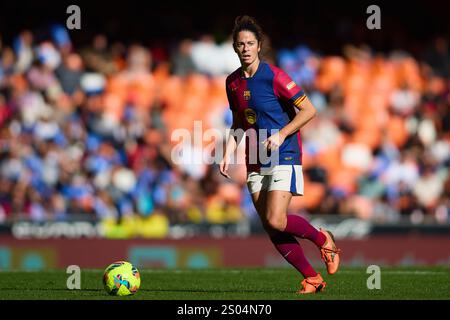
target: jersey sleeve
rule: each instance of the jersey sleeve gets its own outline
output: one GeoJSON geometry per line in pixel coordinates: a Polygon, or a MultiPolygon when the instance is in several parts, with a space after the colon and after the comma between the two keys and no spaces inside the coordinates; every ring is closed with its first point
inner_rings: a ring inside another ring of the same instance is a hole
{"type": "Polygon", "coordinates": [[[280,99],[286,102],[292,103],[294,105],[298,107],[306,98],[306,96],[303,90],[299,85],[295,83],[287,73],[280,69],[277,69],[274,77],[274,81],[273,86],[275,95],[280,99]]]}

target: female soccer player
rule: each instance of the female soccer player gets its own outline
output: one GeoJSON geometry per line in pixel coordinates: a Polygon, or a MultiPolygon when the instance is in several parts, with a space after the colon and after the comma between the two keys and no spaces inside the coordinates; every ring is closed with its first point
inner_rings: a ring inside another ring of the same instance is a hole
{"type": "MultiPolygon", "coordinates": [[[[316,110],[303,91],[283,70],[260,60],[260,53],[263,43],[263,33],[261,28],[253,18],[248,16],[241,16],[236,18],[232,34],[234,49],[240,59],[241,67],[228,76],[226,82],[226,90],[233,117],[232,130],[242,129],[247,135],[246,150],[247,183],[254,204],[261,219],[262,223],[272,242],[281,255],[303,275],[302,287],[297,293],[313,293],[322,291],[326,285],[321,275],[314,270],[306,258],[302,249],[295,237],[305,238],[314,242],[319,249],[329,274],[333,274],[338,270],[340,250],[336,247],[333,236],[329,231],[316,229],[306,220],[302,216],[286,214],[292,196],[303,196],[302,155],[302,145],[300,129],[316,115],[316,110]]],[[[220,173],[229,179],[227,172],[231,155],[235,150],[241,139],[236,135],[230,135],[226,145],[223,159],[220,164],[220,173]]]]}

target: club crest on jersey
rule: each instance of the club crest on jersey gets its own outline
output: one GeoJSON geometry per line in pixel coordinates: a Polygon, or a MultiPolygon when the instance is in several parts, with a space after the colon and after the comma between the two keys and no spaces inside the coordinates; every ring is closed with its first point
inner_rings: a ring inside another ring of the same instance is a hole
{"type": "Polygon", "coordinates": [[[296,84],[294,81],[292,81],[286,85],[286,87],[289,91],[290,90],[297,85],[296,84]]]}
{"type": "Polygon", "coordinates": [[[251,97],[251,92],[249,90],[245,90],[243,93],[244,100],[249,100],[251,97]]]}
{"type": "Polygon", "coordinates": [[[246,119],[249,124],[255,124],[256,122],[256,117],[257,119],[256,113],[255,111],[249,108],[247,108],[244,110],[244,114],[246,119]]]}

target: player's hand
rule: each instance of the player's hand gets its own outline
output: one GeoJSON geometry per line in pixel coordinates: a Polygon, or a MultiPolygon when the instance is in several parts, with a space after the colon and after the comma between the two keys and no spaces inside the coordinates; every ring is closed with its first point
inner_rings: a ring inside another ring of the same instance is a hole
{"type": "Polygon", "coordinates": [[[278,149],[282,144],[286,138],[280,131],[272,135],[264,141],[262,142],[265,148],[273,151],[278,149]]]}
{"type": "Polygon", "coordinates": [[[227,171],[228,171],[229,160],[225,157],[224,157],[220,163],[219,166],[220,173],[225,177],[229,179],[231,179],[227,171]]]}

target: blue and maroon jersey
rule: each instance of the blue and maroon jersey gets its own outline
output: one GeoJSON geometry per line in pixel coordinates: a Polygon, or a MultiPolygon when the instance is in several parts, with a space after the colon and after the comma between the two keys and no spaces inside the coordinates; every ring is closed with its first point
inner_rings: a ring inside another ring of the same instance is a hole
{"type": "Polygon", "coordinates": [[[282,69],[261,61],[255,74],[249,78],[244,77],[240,67],[226,78],[226,91],[231,110],[235,112],[239,118],[242,129],[246,132],[256,132],[256,139],[246,139],[246,164],[248,172],[255,171],[259,172],[261,168],[270,167],[276,165],[302,165],[302,144],[300,130],[288,136],[280,147],[276,161],[271,160],[267,163],[262,163],[259,158],[255,161],[250,161],[249,153],[265,147],[261,144],[267,137],[286,126],[296,115],[295,105],[299,106],[306,97],[304,92],[282,69]],[[264,136],[260,134],[260,129],[265,129],[268,133],[264,136]]]}

